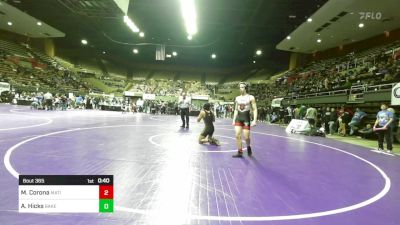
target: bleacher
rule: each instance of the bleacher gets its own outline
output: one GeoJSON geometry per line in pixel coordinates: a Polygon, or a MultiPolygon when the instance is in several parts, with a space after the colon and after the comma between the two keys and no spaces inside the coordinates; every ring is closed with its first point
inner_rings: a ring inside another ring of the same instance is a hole
{"type": "MultiPolygon", "coordinates": [[[[254,77],[248,80],[252,83],[250,91],[260,101],[267,102],[276,97],[300,98],[312,95],[343,93],[349,94],[349,101],[354,101],[362,99],[364,93],[385,89],[390,89],[394,82],[400,81],[400,76],[398,72],[389,77],[383,71],[392,68],[387,68],[386,61],[390,56],[391,50],[399,47],[400,43],[396,42],[389,45],[376,47],[357,53],[352,53],[345,56],[312,62],[308,65],[285,73],[277,80],[266,83],[257,83],[258,78],[264,76],[265,70],[259,69],[254,72],[254,77]],[[325,85],[327,79],[329,84],[325,85]],[[370,70],[375,67],[374,71],[370,70]]],[[[160,96],[177,95],[181,90],[192,94],[213,95],[215,90],[218,97],[229,100],[237,92],[237,82],[230,79],[223,85],[219,84],[217,89],[201,83],[202,73],[192,72],[188,73],[145,69],[136,69],[132,72],[133,78],[128,80],[124,77],[116,76],[95,71],[91,77],[85,77],[68,70],[67,74],[53,67],[44,69],[33,69],[28,67],[20,71],[16,71],[15,62],[3,60],[0,69],[2,76],[9,80],[16,89],[32,89],[61,90],[77,92],[84,92],[90,89],[99,92],[122,94],[126,90],[144,93],[153,93],[160,96]],[[228,92],[218,91],[219,90],[233,90],[228,92]]],[[[7,55],[15,55],[32,57],[32,54],[48,64],[54,64],[55,60],[47,56],[42,52],[35,50],[7,41],[0,40],[1,50],[7,55]]],[[[208,73],[206,77],[206,82],[218,82],[220,78],[213,80],[219,76],[208,73]]],[[[93,60],[90,68],[80,68],[83,70],[98,69],[93,60]]],[[[388,67],[399,68],[399,62],[388,67]]],[[[115,68],[107,64],[108,69],[115,69],[115,68]]]]}
{"type": "Polygon", "coordinates": [[[17,56],[29,58],[31,57],[25,49],[21,46],[15,43],[0,39],[0,49],[12,56],[17,56]]]}
{"type": "Polygon", "coordinates": [[[169,79],[173,78],[176,74],[175,72],[165,71],[154,71],[152,75],[152,79],[158,80],[162,80],[169,79]]]}
{"type": "Polygon", "coordinates": [[[276,81],[274,85],[265,86],[265,89],[270,89],[279,86],[280,91],[276,92],[275,96],[285,97],[302,96],[314,93],[328,92],[336,90],[341,90],[345,89],[350,90],[352,86],[356,86],[363,85],[367,88],[379,84],[389,84],[395,82],[400,81],[400,74],[397,72],[389,71],[379,74],[380,70],[384,71],[398,67],[398,62],[393,62],[388,65],[388,61],[391,57],[392,50],[400,47],[400,42],[395,42],[388,45],[377,47],[357,53],[351,53],[345,56],[311,63],[305,66],[286,73],[276,81]],[[376,67],[376,71],[369,71],[372,67],[376,67]]]}
{"type": "Polygon", "coordinates": [[[50,66],[50,65],[55,66],[59,65],[58,64],[58,62],[54,59],[40,51],[35,49],[30,49],[30,50],[34,56],[43,62],[50,66]]]}

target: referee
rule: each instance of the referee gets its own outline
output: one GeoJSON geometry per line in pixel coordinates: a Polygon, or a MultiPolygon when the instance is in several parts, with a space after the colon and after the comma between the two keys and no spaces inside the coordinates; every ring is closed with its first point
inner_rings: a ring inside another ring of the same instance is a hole
{"type": "Polygon", "coordinates": [[[186,126],[186,128],[189,128],[189,111],[191,103],[189,99],[186,98],[186,93],[182,94],[182,99],[179,100],[178,104],[180,109],[182,124],[181,128],[185,128],[185,124],[187,125],[186,126]],[[186,118],[186,123],[185,120],[186,118]]]}

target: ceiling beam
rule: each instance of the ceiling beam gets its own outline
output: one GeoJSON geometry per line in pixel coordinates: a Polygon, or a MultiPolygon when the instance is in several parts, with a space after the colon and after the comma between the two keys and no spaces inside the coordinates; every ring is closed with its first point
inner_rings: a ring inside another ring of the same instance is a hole
{"type": "Polygon", "coordinates": [[[247,34],[250,27],[253,23],[255,18],[259,12],[263,3],[264,3],[264,0],[259,0],[257,4],[254,9],[252,14],[248,20],[244,30],[243,31],[239,39],[240,40],[242,41],[245,35],[247,34]]]}

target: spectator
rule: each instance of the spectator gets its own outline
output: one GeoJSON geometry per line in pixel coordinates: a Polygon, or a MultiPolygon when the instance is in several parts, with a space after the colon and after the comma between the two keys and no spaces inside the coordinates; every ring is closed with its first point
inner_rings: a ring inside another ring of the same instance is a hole
{"type": "Polygon", "coordinates": [[[372,128],[371,124],[367,124],[366,127],[365,127],[362,129],[358,130],[359,135],[360,133],[361,138],[366,139],[367,139],[371,138],[373,133],[374,133],[372,128]]]}
{"type": "Polygon", "coordinates": [[[277,113],[273,111],[271,116],[271,120],[270,123],[276,123],[277,122],[279,118],[277,114],[275,114],[277,113]]]}
{"type": "Polygon", "coordinates": [[[289,106],[285,109],[287,109],[287,123],[290,123],[293,117],[293,110],[291,106],[289,106]]]}
{"type": "Polygon", "coordinates": [[[280,124],[284,124],[285,122],[285,110],[283,106],[282,105],[279,109],[279,122],[280,124]]]}
{"type": "Polygon", "coordinates": [[[316,129],[317,109],[310,105],[311,106],[307,109],[305,117],[308,121],[310,125],[311,129],[311,133],[313,133],[316,129]]]}
{"type": "Polygon", "coordinates": [[[295,120],[296,119],[300,119],[300,114],[299,116],[300,111],[300,107],[298,106],[293,110],[294,112],[293,111],[294,115],[295,120]]]}
{"type": "Polygon", "coordinates": [[[328,134],[330,134],[329,124],[331,113],[330,109],[328,106],[323,114],[322,119],[322,121],[324,124],[325,133],[328,134]]]}
{"type": "Polygon", "coordinates": [[[306,114],[307,108],[306,106],[302,105],[301,104],[299,111],[299,119],[304,119],[306,114]]]}
{"type": "Polygon", "coordinates": [[[383,143],[384,139],[386,140],[388,153],[392,153],[392,142],[390,125],[393,120],[393,113],[387,110],[387,105],[382,103],[381,107],[381,111],[378,112],[376,118],[377,118],[373,127],[373,130],[377,133],[378,137],[378,148],[379,152],[384,150],[383,143]]]}
{"type": "Polygon", "coordinates": [[[53,99],[53,95],[49,92],[46,92],[43,96],[45,103],[45,110],[52,110],[53,99]]]}
{"type": "Polygon", "coordinates": [[[338,113],[338,120],[339,124],[338,133],[343,136],[346,136],[347,134],[347,126],[351,119],[350,114],[349,112],[345,110],[343,106],[342,106],[338,113]]]}
{"type": "Polygon", "coordinates": [[[357,107],[355,114],[354,112],[353,118],[352,118],[350,123],[348,124],[350,128],[350,135],[353,135],[355,131],[357,131],[362,119],[367,115],[366,113],[362,111],[358,108],[357,107]]]}

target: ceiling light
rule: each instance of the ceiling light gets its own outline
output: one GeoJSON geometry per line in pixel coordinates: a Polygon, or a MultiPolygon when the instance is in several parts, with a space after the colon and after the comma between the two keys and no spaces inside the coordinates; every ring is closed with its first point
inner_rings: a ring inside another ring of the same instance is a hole
{"type": "Polygon", "coordinates": [[[10,26],[12,26],[12,22],[9,21],[7,24],[10,26]]]}
{"type": "Polygon", "coordinates": [[[177,52],[175,51],[173,52],[172,53],[172,54],[174,57],[177,56],[177,52]]]}
{"type": "Polygon", "coordinates": [[[88,44],[87,40],[83,39],[82,38],[81,43],[84,45],[88,44]]]}
{"type": "Polygon", "coordinates": [[[136,54],[140,53],[139,52],[138,49],[133,49],[133,53],[136,54]]]}
{"type": "Polygon", "coordinates": [[[190,35],[188,35],[187,38],[188,40],[192,40],[192,36],[190,35]]]}
{"type": "Polygon", "coordinates": [[[262,51],[261,50],[257,50],[256,53],[257,55],[261,55],[262,53],[262,51]]]}
{"type": "Polygon", "coordinates": [[[360,27],[358,28],[363,28],[364,26],[363,22],[362,24],[361,22],[358,26],[360,27]]]}
{"type": "Polygon", "coordinates": [[[312,18],[308,18],[307,21],[307,22],[311,23],[309,22],[312,22],[312,18]]]}
{"type": "Polygon", "coordinates": [[[289,40],[291,39],[291,36],[287,36],[286,39],[289,40]]]}
{"type": "Polygon", "coordinates": [[[104,54],[106,54],[106,51],[101,52],[104,54]]]}
{"type": "Polygon", "coordinates": [[[253,61],[253,64],[257,63],[255,62],[257,61],[253,61]]]}
{"type": "Polygon", "coordinates": [[[171,54],[166,54],[166,58],[171,58],[171,54]]]}
{"type": "Polygon", "coordinates": [[[216,57],[216,54],[212,54],[211,57],[213,59],[217,58],[216,57]]]}
{"type": "Polygon", "coordinates": [[[196,21],[197,17],[195,7],[194,0],[180,0],[181,6],[181,10],[182,16],[184,20],[185,25],[187,34],[189,35],[193,35],[197,33],[197,26],[196,21]]]}
{"type": "Polygon", "coordinates": [[[144,37],[145,36],[144,32],[140,32],[139,35],[140,37],[144,37]]]}
{"type": "Polygon", "coordinates": [[[317,42],[320,43],[321,43],[322,40],[321,39],[317,39],[317,42]]]}
{"type": "Polygon", "coordinates": [[[124,21],[129,28],[135,33],[139,32],[140,31],[139,29],[130,18],[126,15],[123,17],[124,21]]]}
{"type": "Polygon", "coordinates": [[[42,24],[39,20],[37,23],[38,26],[41,26],[42,24]]]}

